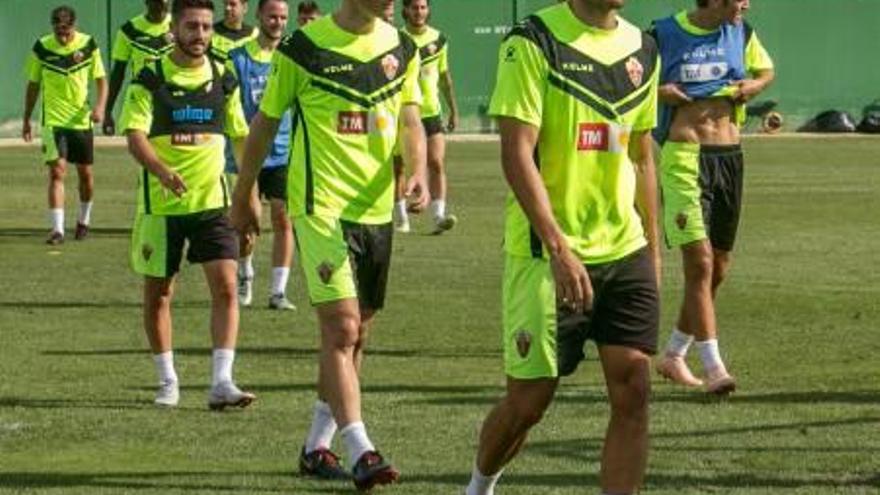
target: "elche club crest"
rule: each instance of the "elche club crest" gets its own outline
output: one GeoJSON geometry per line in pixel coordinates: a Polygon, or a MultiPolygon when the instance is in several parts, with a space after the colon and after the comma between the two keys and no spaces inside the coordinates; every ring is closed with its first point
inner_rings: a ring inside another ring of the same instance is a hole
{"type": "Polygon", "coordinates": [[[635,87],[638,87],[642,85],[644,76],[644,68],[642,64],[634,57],[630,57],[626,63],[626,70],[630,80],[635,87]]]}
{"type": "Polygon", "coordinates": [[[169,32],[164,33],[163,38],[164,42],[168,44],[172,44],[174,41],[174,37],[173,33],[169,31],[169,32]]]}
{"type": "Polygon", "coordinates": [[[526,329],[522,329],[517,332],[515,336],[515,340],[517,351],[521,358],[525,358],[528,354],[531,347],[532,339],[532,335],[526,329]]]}
{"type": "Polygon", "coordinates": [[[392,54],[389,54],[382,58],[381,63],[382,68],[385,75],[387,79],[391,80],[397,75],[400,66],[400,62],[396,56],[392,54]]]}
{"type": "Polygon", "coordinates": [[[428,51],[430,55],[434,55],[437,51],[437,47],[436,43],[432,43],[427,46],[428,51]]]}
{"type": "Polygon", "coordinates": [[[72,58],[74,62],[74,63],[78,64],[84,60],[84,54],[81,50],[77,50],[72,54],[72,58]]]}

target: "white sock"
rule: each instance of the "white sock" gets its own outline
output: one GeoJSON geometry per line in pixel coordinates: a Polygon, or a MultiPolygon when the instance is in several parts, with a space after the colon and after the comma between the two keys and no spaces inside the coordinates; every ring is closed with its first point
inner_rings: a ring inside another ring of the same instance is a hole
{"type": "Polygon", "coordinates": [[[399,223],[403,223],[408,222],[407,204],[406,200],[398,200],[394,206],[393,215],[399,223]]]}
{"type": "Polygon", "coordinates": [[[159,382],[162,383],[177,382],[178,378],[173,363],[173,352],[171,351],[152,355],[159,378],[159,382]]]}
{"type": "Polygon", "coordinates": [[[369,438],[368,438],[364,423],[359,421],[350,424],[343,428],[340,433],[348,451],[349,457],[349,466],[353,467],[365,452],[376,450],[369,438]]]}
{"type": "Polygon", "coordinates": [[[430,208],[432,215],[435,220],[440,220],[444,218],[446,211],[446,207],[445,200],[441,199],[437,199],[430,202],[430,208]]]}
{"type": "Polygon", "coordinates": [[[78,223],[85,225],[90,225],[90,219],[93,202],[89,201],[90,202],[80,202],[80,210],[78,219],[78,223]]]}
{"type": "Polygon", "coordinates": [[[472,477],[468,486],[467,487],[465,495],[493,495],[495,486],[497,483],[503,471],[503,470],[493,475],[487,476],[481,473],[475,463],[472,473],[472,477]]]}
{"type": "Polygon", "coordinates": [[[720,369],[724,369],[724,364],[721,358],[717,339],[711,339],[704,341],[696,341],[695,346],[698,352],[704,368],[704,370],[709,371],[720,369]]]}
{"type": "Polygon", "coordinates": [[[235,354],[234,349],[213,349],[213,364],[212,387],[214,387],[221,383],[232,383],[232,370],[235,354]]]}
{"type": "Polygon", "coordinates": [[[678,329],[674,328],[668,342],[666,349],[666,353],[671,356],[684,357],[687,353],[690,346],[694,339],[692,335],[685,334],[678,329]]]}
{"type": "Polygon", "coordinates": [[[52,231],[55,232],[64,233],[64,208],[55,208],[49,210],[49,219],[52,231]]]}
{"type": "Polygon", "coordinates": [[[321,400],[317,400],[314,405],[313,410],[313,421],[305,445],[305,453],[310,453],[321,448],[329,449],[332,443],[333,438],[337,430],[337,425],[329,405],[321,400]]]}
{"type": "Polygon", "coordinates": [[[283,266],[277,266],[272,269],[271,295],[284,294],[286,293],[286,288],[291,268],[283,266]]]}
{"type": "Polygon", "coordinates": [[[239,258],[239,277],[242,278],[253,279],[254,277],[253,254],[247,256],[239,258]]]}

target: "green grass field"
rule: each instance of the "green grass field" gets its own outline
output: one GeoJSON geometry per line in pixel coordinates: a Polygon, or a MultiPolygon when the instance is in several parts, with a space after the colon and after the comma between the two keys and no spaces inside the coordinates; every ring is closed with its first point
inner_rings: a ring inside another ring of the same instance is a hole
{"type": "MultiPolygon", "coordinates": [[[[314,399],[316,328],[300,276],[294,271],[290,290],[299,312],[285,315],[266,310],[269,238],[260,241],[255,308],[243,311],[236,380],[260,395],[250,410],[217,414],[206,409],[210,370],[207,291],[197,266],[183,269],[174,311],[177,364],[182,386],[181,408],[159,411],[151,405],[156,379],[141,327],[140,280],[127,268],[128,230],[132,218],[136,169],[122,149],[99,150],[93,238],[81,243],[69,241],[56,251],[45,246],[45,176],[37,149],[11,148],[0,151],[0,493],[178,493],[350,493],[348,484],[305,480],[294,473],[314,399]]],[[[741,388],[731,399],[719,401],[654,380],[652,415],[652,450],[644,492],[655,494],[880,494],[880,255],[880,141],[868,139],[816,140],[782,138],[747,141],[748,166],[744,216],[734,269],[720,296],[719,313],[722,351],[741,388]]],[[[469,477],[479,422],[504,389],[499,336],[503,186],[496,144],[452,144],[450,150],[451,205],[462,221],[455,231],[441,237],[423,235],[428,225],[417,221],[421,233],[397,237],[387,309],[378,319],[363,378],[365,418],[374,441],[402,468],[402,484],[383,491],[390,494],[460,494],[469,477]]],[[[509,467],[496,493],[500,495],[597,493],[598,458],[607,415],[603,382],[593,349],[589,360],[567,381],[522,455],[509,467]]],[[[661,341],[666,339],[680,299],[679,254],[665,252],[661,341]]],[[[68,179],[68,227],[76,209],[74,177],[68,179]]]]}

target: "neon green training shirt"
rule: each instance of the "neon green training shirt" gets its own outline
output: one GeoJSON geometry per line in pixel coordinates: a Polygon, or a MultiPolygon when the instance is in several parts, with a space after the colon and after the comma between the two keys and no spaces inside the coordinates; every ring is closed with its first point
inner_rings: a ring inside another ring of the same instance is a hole
{"type": "MultiPolygon", "coordinates": [[[[490,114],[496,117],[510,117],[540,129],[535,159],[550,200],[553,214],[575,255],[588,265],[618,260],[647,244],[635,203],[635,169],[627,153],[631,132],[647,132],[655,126],[659,59],[654,40],[620,17],[616,29],[605,31],[586,25],[576,18],[566,2],[538,11],[513,29],[501,46],[496,86],[490,105],[490,114]]],[[[512,193],[508,195],[505,240],[505,249],[510,255],[543,258],[548,255],[512,193]]]]}
{"type": "Polygon", "coordinates": [[[269,117],[278,120],[286,110],[293,109],[293,138],[288,183],[289,210],[294,217],[306,214],[326,216],[366,224],[390,223],[393,200],[392,152],[398,135],[399,115],[404,104],[421,104],[418,80],[419,60],[417,48],[411,38],[384,22],[377,20],[371,34],[356,35],[340,29],[329,14],[309,24],[283,40],[273,56],[273,68],[259,109],[269,117]]]}
{"type": "Polygon", "coordinates": [[[171,15],[167,15],[161,23],[153,23],[146,19],[146,15],[142,14],[126,22],[117,32],[112,51],[112,57],[114,61],[128,64],[132,77],[137,76],[142,68],[149,63],[156,60],[173,49],[173,36],[170,31],[171,15]]]}
{"type": "Polygon", "coordinates": [[[227,58],[229,51],[244,45],[249,41],[257,38],[259,31],[256,27],[247,24],[243,24],[241,29],[237,30],[230,30],[222,21],[214,24],[214,33],[211,40],[211,49],[212,53],[223,59],[227,58]]]}
{"type": "Polygon", "coordinates": [[[83,130],[92,128],[88,98],[89,84],[91,80],[105,78],[105,71],[98,45],[92,37],[84,33],[76,32],[71,43],[61,46],[54,34],[45,35],[35,43],[26,63],[26,74],[29,81],[40,85],[42,96],[42,124],[44,128],[53,127],[76,130],[83,130]]]}
{"type": "Polygon", "coordinates": [[[442,111],[439,88],[440,76],[448,71],[448,43],[446,38],[442,33],[427,25],[426,30],[419,34],[406,31],[412,37],[419,49],[421,61],[420,76],[420,87],[423,97],[421,112],[423,118],[439,116],[442,111]]]}

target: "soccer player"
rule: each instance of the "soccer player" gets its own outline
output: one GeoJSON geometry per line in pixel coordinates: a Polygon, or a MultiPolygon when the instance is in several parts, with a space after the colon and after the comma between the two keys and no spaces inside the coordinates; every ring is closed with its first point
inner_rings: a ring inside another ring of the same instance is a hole
{"type": "Polygon", "coordinates": [[[301,28],[313,21],[318,19],[321,15],[320,9],[316,2],[311,0],[305,0],[300,2],[299,3],[297,9],[297,25],[301,28]]]}
{"type": "Polygon", "coordinates": [[[423,208],[427,203],[424,138],[419,113],[421,98],[418,82],[419,60],[417,48],[408,36],[381,20],[382,13],[392,6],[394,0],[344,0],[333,15],[322,17],[284,39],[274,54],[272,73],[259,111],[252,122],[233,199],[232,220],[243,235],[257,231],[259,202],[254,191],[256,176],[284,113],[292,108],[294,132],[288,194],[288,202],[311,301],[317,313],[321,337],[317,401],[315,405],[313,423],[301,453],[300,466],[302,473],[334,478],[342,475],[338,459],[329,448],[338,427],[347,450],[355,486],[362,490],[396,481],[400,473],[376,451],[361,417],[359,375],[367,335],[376,312],[383,307],[391,255],[393,190],[391,164],[393,149],[400,131],[404,156],[413,169],[408,191],[416,208],[423,208]]]}
{"type": "Polygon", "coordinates": [[[481,431],[477,459],[466,495],[491,495],[502,469],[522,448],[531,427],[538,423],[553,397],[560,379],[573,373],[583,358],[586,339],[596,342],[612,409],[602,452],[600,479],[602,494],[633,494],[640,486],[647,458],[650,357],[656,347],[659,308],[657,284],[660,264],[656,223],[657,197],[650,130],[655,126],[659,60],[654,40],[617,15],[625,0],[570,0],[539,11],[514,27],[501,46],[496,88],[490,103],[490,113],[498,119],[501,135],[502,166],[512,192],[508,200],[505,240],[506,260],[503,288],[503,339],[507,394],[487,416],[481,431]]]}
{"type": "MultiPolygon", "coordinates": [[[[403,0],[403,15],[406,31],[415,41],[419,48],[422,66],[420,73],[420,85],[423,96],[423,103],[421,111],[422,120],[427,136],[427,158],[431,203],[429,208],[434,224],[433,234],[439,234],[454,227],[457,221],[456,216],[446,213],[447,183],[445,169],[445,131],[453,132],[458,124],[458,110],[455,98],[452,80],[448,66],[448,46],[446,37],[427,23],[430,16],[430,0],[403,0]],[[442,120],[440,94],[442,94],[450,113],[445,127],[442,120]]],[[[405,232],[409,229],[406,199],[399,196],[394,213],[398,229],[405,232]]]]}
{"type": "Polygon", "coordinates": [[[730,268],[740,214],[743,182],[743,155],[740,143],[739,126],[745,119],[744,104],[763,91],[774,79],[773,63],[754,31],[742,18],[750,4],[749,0],[697,0],[697,8],[689,13],[685,11],[655,22],[652,31],[660,50],[663,67],[660,92],[661,116],[655,137],[662,147],[660,163],[664,210],[664,228],[667,245],[681,248],[684,274],[684,296],[676,326],[673,330],[663,357],[657,363],[658,373],[680,384],[697,387],[703,385],[708,393],[727,394],[736,388],[735,378],[728,373],[719,351],[714,297],[730,268]],[[685,356],[694,339],[703,367],[705,380],[697,379],[686,365],[685,356]]]}
{"type": "MultiPolygon", "coordinates": [[[[294,238],[290,221],[286,211],[288,162],[289,155],[291,123],[290,111],[282,116],[274,142],[259,174],[258,183],[259,192],[270,202],[273,235],[272,260],[273,264],[269,303],[269,309],[295,310],[295,305],[286,298],[286,290],[293,253],[294,238]]],[[[257,113],[271,67],[272,55],[285,32],[288,19],[288,6],[286,0],[258,0],[257,17],[259,24],[259,35],[242,46],[229,52],[229,61],[241,85],[240,95],[246,118],[250,121],[257,113]]],[[[239,303],[244,306],[251,305],[254,271],[252,253],[254,246],[253,242],[247,242],[240,263],[238,277],[239,303]]],[[[234,159],[227,154],[227,160],[234,159]]]]}
{"type": "Polygon", "coordinates": [[[258,36],[259,32],[257,28],[243,22],[248,10],[248,0],[225,0],[224,19],[214,25],[214,33],[211,44],[211,53],[224,60],[230,51],[243,45],[258,36]]]}
{"type": "Polygon", "coordinates": [[[169,29],[171,20],[168,14],[168,0],[145,0],[146,13],[130,19],[117,31],[112,51],[113,66],[111,70],[108,99],[103,120],[103,131],[105,135],[113,135],[116,131],[115,121],[113,117],[114,107],[129,68],[132,78],[138,75],[144,66],[171,51],[173,47],[173,36],[169,29]]]}
{"type": "Polygon", "coordinates": [[[155,404],[173,408],[179,401],[178,377],[173,365],[171,306],[175,280],[187,244],[187,261],[201,264],[211,293],[211,328],[213,343],[213,375],[208,404],[211,409],[221,410],[228,406],[245,407],[256,399],[253,394],[239,390],[233,382],[232,373],[239,319],[236,297],[236,260],[238,256],[238,238],[227,217],[228,193],[224,179],[224,134],[237,139],[240,146],[247,129],[234,75],[207,55],[212,29],[214,3],[210,0],[173,0],[171,26],[175,42],[173,51],[144,68],[129,87],[120,123],[127,136],[129,151],[143,168],[138,189],[137,215],[132,233],[131,260],[135,271],[144,276],[144,323],[160,382],[155,404]]]}
{"type": "Polygon", "coordinates": [[[76,31],[76,13],[70,6],[61,6],[52,11],[50,17],[53,33],[42,37],[34,45],[26,66],[27,83],[21,136],[27,143],[32,140],[31,118],[38,96],[42,92],[42,124],[43,158],[49,169],[48,200],[50,227],[47,243],[51,245],[61,244],[64,239],[64,178],[68,162],[76,164],[79,181],[80,210],[75,231],[75,239],[82,240],[88,235],[93,195],[93,137],[92,124],[102,120],[107,94],[107,85],[99,47],[92,36],[76,31]],[[88,102],[89,82],[95,80],[97,96],[94,108],[90,110],[88,102]]]}

